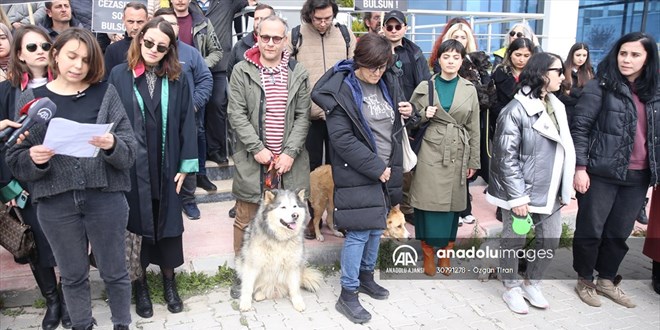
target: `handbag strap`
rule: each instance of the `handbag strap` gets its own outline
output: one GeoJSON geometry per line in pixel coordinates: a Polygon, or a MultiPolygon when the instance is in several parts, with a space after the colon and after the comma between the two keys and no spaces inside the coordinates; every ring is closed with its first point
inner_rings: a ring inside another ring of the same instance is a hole
{"type": "Polygon", "coordinates": [[[428,81],[428,90],[429,102],[429,106],[433,106],[434,102],[434,87],[433,80],[431,77],[428,81]]]}
{"type": "Polygon", "coordinates": [[[3,205],[3,209],[2,212],[8,214],[13,210],[15,214],[19,221],[23,224],[25,223],[21,214],[21,212],[19,212],[19,209],[20,208],[11,206],[3,205]]]}

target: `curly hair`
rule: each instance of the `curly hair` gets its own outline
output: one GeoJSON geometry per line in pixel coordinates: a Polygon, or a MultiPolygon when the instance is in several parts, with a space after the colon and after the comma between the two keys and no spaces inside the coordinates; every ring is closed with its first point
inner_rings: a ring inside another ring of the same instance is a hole
{"type": "Polygon", "coordinates": [[[540,98],[541,94],[548,83],[547,75],[549,70],[555,61],[559,61],[563,69],[563,63],[561,57],[552,53],[544,52],[533,55],[529,60],[519,76],[519,82],[518,86],[523,87],[528,87],[531,89],[527,92],[523,92],[524,95],[536,98],[540,98]]]}
{"type": "Polygon", "coordinates": [[[301,20],[308,24],[312,23],[313,16],[315,11],[319,9],[323,9],[328,7],[332,7],[333,13],[333,20],[337,16],[339,9],[337,4],[335,0],[307,0],[303,5],[301,12],[301,20]]]}

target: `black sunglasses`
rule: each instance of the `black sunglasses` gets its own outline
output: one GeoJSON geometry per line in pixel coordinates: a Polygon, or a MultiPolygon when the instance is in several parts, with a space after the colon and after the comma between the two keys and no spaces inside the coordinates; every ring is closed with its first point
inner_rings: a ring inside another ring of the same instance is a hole
{"type": "Polygon", "coordinates": [[[144,39],[143,41],[143,45],[148,49],[151,49],[156,45],[156,49],[159,53],[166,53],[169,47],[167,46],[161,45],[157,45],[155,43],[149,40],[144,39]]]}
{"type": "Polygon", "coordinates": [[[514,31],[510,31],[512,32],[509,32],[510,37],[512,37],[517,36],[515,37],[520,38],[524,37],[524,34],[521,32],[517,32],[517,33],[514,31]]]}
{"type": "Polygon", "coordinates": [[[272,36],[264,35],[260,35],[260,38],[263,43],[268,43],[272,40],[274,44],[280,44],[283,39],[283,37],[279,36],[272,36]]]}
{"type": "Polygon", "coordinates": [[[34,52],[36,51],[38,46],[43,50],[48,52],[52,45],[50,44],[52,43],[44,42],[39,44],[35,43],[28,43],[26,46],[26,50],[28,50],[30,52],[34,52]]]}
{"type": "Polygon", "coordinates": [[[392,32],[394,30],[398,31],[402,29],[402,25],[400,24],[396,24],[398,25],[386,25],[386,29],[388,32],[392,32]]]}
{"type": "Polygon", "coordinates": [[[563,75],[563,70],[564,72],[563,68],[549,68],[548,71],[556,71],[560,76],[563,75]]]}

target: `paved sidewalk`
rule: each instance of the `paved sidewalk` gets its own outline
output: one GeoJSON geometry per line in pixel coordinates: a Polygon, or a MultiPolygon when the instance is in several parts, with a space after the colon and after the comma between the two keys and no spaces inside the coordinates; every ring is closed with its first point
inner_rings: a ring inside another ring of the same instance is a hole
{"type": "MultiPolygon", "coordinates": [[[[544,291],[551,307],[547,311],[530,308],[530,314],[523,316],[510,312],[500,297],[504,289],[499,281],[480,282],[475,280],[457,280],[438,275],[432,279],[418,280],[384,280],[380,283],[391,291],[389,300],[378,301],[360,294],[361,301],[373,315],[372,320],[363,326],[354,325],[337,312],[334,306],[340,292],[338,273],[325,277],[325,282],[318,293],[303,292],[307,308],[303,313],[296,312],[288,299],[255,302],[253,311],[242,313],[238,311],[237,302],[230,298],[228,288],[219,288],[207,294],[185,299],[184,313],[170,314],[164,305],[155,305],[155,316],[150,319],[143,319],[136,315],[132,305],[133,321],[132,328],[143,329],[291,329],[351,329],[358,328],[381,329],[536,329],[626,329],[660,329],[660,296],[652,292],[649,280],[624,280],[622,287],[637,302],[638,308],[628,309],[603,298],[603,307],[593,308],[582,303],[573,290],[576,280],[549,280],[544,282],[544,291]]],[[[233,267],[232,220],[226,214],[233,202],[199,204],[203,217],[197,221],[185,220],[184,247],[186,264],[177,270],[214,273],[224,262],[233,267]]],[[[0,316],[0,329],[22,329],[39,328],[45,310],[29,307],[39,297],[28,266],[15,264],[7,252],[0,248],[0,296],[8,308],[0,316]]],[[[485,202],[482,184],[470,186],[473,197],[473,213],[479,220],[478,224],[462,226],[459,230],[459,237],[469,237],[474,233],[494,235],[501,230],[501,225],[494,218],[494,207],[485,202]]],[[[305,241],[307,258],[317,264],[331,264],[338,260],[343,239],[334,237],[324,227],[325,242],[305,241]]],[[[101,329],[111,329],[109,308],[103,298],[103,286],[95,269],[91,272],[94,315],[101,329]]],[[[650,261],[632,250],[626,258],[637,268],[650,275],[650,261]]],[[[573,219],[576,207],[575,203],[562,211],[563,217],[569,224],[573,219]]],[[[563,249],[559,252],[570,258],[570,250],[563,249]]],[[[569,273],[573,272],[569,264],[561,266],[569,273]]]]}

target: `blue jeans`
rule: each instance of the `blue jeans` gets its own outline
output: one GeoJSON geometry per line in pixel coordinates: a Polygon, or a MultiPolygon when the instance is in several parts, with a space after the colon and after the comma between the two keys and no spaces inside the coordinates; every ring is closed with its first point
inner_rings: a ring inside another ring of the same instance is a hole
{"type": "Polygon", "coordinates": [[[128,206],[124,193],[120,192],[109,193],[94,189],[70,191],[50,197],[40,199],[37,204],[37,216],[52,249],[60,271],[63,293],[74,328],[84,328],[92,322],[92,315],[89,273],[88,243],[91,244],[100,275],[105,284],[113,325],[129,325],[131,321],[130,309],[131,297],[131,285],[125,261],[125,233],[128,220],[128,206]]]}
{"type": "Polygon", "coordinates": [[[375,230],[353,231],[347,231],[341,255],[341,270],[340,283],[343,288],[350,290],[357,290],[360,284],[358,277],[360,271],[373,271],[377,259],[380,240],[383,230],[379,229],[375,230]]]}

